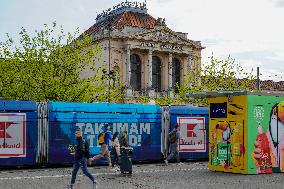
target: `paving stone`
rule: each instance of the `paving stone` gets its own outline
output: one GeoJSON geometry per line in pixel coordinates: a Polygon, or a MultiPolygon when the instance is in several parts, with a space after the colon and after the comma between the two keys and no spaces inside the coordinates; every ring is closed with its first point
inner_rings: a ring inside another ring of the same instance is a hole
{"type": "MultiPolygon", "coordinates": [[[[248,188],[257,189],[261,188],[268,189],[284,188],[284,183],[283,174],[249,175],[245,175],[217,172],[212,172],[207,169],[207,162],[185,162],[187,163],[180,164],[170,163],[168,167],[163,164],[139,164],[133,166],[133,175],[123,175],[118,172],[111,171],[106,167],[89,167],[90,172],[95,176],[99,183],[99,189],[182,189],[207,189],[211,188],[215,189],[227,189],[225,188],[235,189],[248,188]]],[[[36,188],[43,189],[64,189],[69,184],[71,177],[71,167],[66,168],[55,168],[35,169],[0,171],[0,189],[20,189],[18,188],[32,189],[36,188]]],[[[77,179],[74,188],[85,189],[92,188],[92,185],[90,181],[87,177],[82,175],[81,169],[78,173],[77,179]]]]}

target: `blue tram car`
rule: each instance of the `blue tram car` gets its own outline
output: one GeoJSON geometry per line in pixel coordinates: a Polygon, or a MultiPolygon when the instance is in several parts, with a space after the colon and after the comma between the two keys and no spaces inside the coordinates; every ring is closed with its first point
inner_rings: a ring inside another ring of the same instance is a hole
{"type": "MultiPolygon", "coordinates": [[[[208,108],[204,107],[182,106],[171,106],[163,107],[154,105],[132,104],[92,103],[56,102],[50,102],[46,103],[29,101],[0,100],[0,166],[31,166],[54,165],[70,165],[73,161],[73,155],[70,154],[70,149],[75,143],[75,131],[78,127],[82,129],[84,137],[90,145],[90,151],[93,156],[100,152],[97,135],[102,131],[103,123],[108,123],[111,127],[111,131],[122,133],[122,131],[127,130],[129,143],[133,148],[133,161],[159,161],[167,156],[168,146],[168,133],[177,123],[180,127],[181,137],[179,144],[180,157],[184,160],[189,159],[204,159],[208,158],[208,108]]],[[[94,163],[96,164],[106,164],[106,160],[102,159],[94,163]]]]}

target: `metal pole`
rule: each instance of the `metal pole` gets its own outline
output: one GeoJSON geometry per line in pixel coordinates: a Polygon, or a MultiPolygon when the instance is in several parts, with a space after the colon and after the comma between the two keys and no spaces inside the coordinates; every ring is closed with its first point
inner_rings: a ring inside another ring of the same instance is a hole
{"type": "Polygon", "coordinates": [[[257,90],[260,90],[260,85],[259,72],[259,67],[257,67],[257,83],[256,84],[257,90]]]}
{"type": "Polygon", "coordinates": [[[111,35],[110,37],[111,31],[110,32],[111,28],[111,21],[110,16],[109,14],[108,21],[108,41],[109,39],[108,43],[109,41],[108,47],[109,45],[109,55],[108,70],[108,103],[110,103],[110,66],[111,62],[110,64],[111,58],[111,38],[110,40],[111,35]]]}

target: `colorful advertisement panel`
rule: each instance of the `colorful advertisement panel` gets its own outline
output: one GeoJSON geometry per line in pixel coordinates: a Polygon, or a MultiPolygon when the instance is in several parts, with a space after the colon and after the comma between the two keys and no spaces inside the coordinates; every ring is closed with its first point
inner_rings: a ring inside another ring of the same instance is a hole
{"type": "MultiPolygon", "coordinates": [[[[133,149],[132,159],[136,161],[151,160],[159,160],[162,158],[161,149],[161,118],[160,107],[148,105],[123,105],[109,104],[75,103],[50,103],[53,111],[49,111],[49,162],[56,163],[66,164],[73,161],[73,157],[69,151],[72,151],[72,146],[76,145],[75,131],[78,127],[82,130],[84,139],[89,143],[91,156],[95,156],[101,152],[101,147],[98,141],[98,135],[103,132],[103,127],[106,123],[110,126],[110,130],[113,135],[116,131],[119,133],[118,138],[120,139],[123,131],[128,131],[127,140],[129,144],[133,149]],[[110,112],[105,112],[108,107],[110,112]],[[60,154],[60,156],[55,156],[55,154],[60,154]]],[[[94,162],[98,164],[106,162],[104,157],[101,162],[98,161],[94,162]]]]}
{"type": "Polygon", "coordinates": [[[24,113],[0,113],[0,158],[19,157],[26,157],[26,114],[24,113]]]}
{"type": "Polygon", "coordinates": [[[207,141],[206,140],[205,119],[204,117],[177,117],[177,122],[179,126],[180,130],[179,153],[180,152],[206,152],[206,145],[207,141]]]}
{"type": "Polygon", "coordinates": [[[249,131],[250,138],[248,138],[249,142],[249,146],[248,147],[250,156],[249,160],[249,166],[255,170],[256,170],[256,173],[263,173],[284,172],[284,101],[279,101],[280,99],[276,97],[262,97],[262,104],[259,96],[250,96],[250,101],[249,112],[252,116],[249,120],[249,126],[250,124],[249,131]]]}

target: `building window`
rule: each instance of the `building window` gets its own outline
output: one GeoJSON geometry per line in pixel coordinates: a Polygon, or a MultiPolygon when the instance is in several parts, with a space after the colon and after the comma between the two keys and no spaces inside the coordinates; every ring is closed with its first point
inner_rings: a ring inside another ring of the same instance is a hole
{"type": "Polygon", "coordinates": [[[173,58],[172,67],[172,82],[175,92],[177,92],[178,88],[175,86],[179,86],[180,88],[181,84],[180,80],[181,66],[180,62],[177,58],[173,58]]]}
{"type": "Polygon", "coordinates": [[[161,90],[161,63],[160,59],[156,56],[153,56],[152,59],[152,86],[155,90],[156,92],[160,92],[161,90]]]}
{"type": "Polygon", "coordinates": [[[133,89],[137,91],[141,91],[141,62],[140,58],[137,54],[133,54],[130,56],[131,66],[131,73],[130,84],[133,89]]]}

